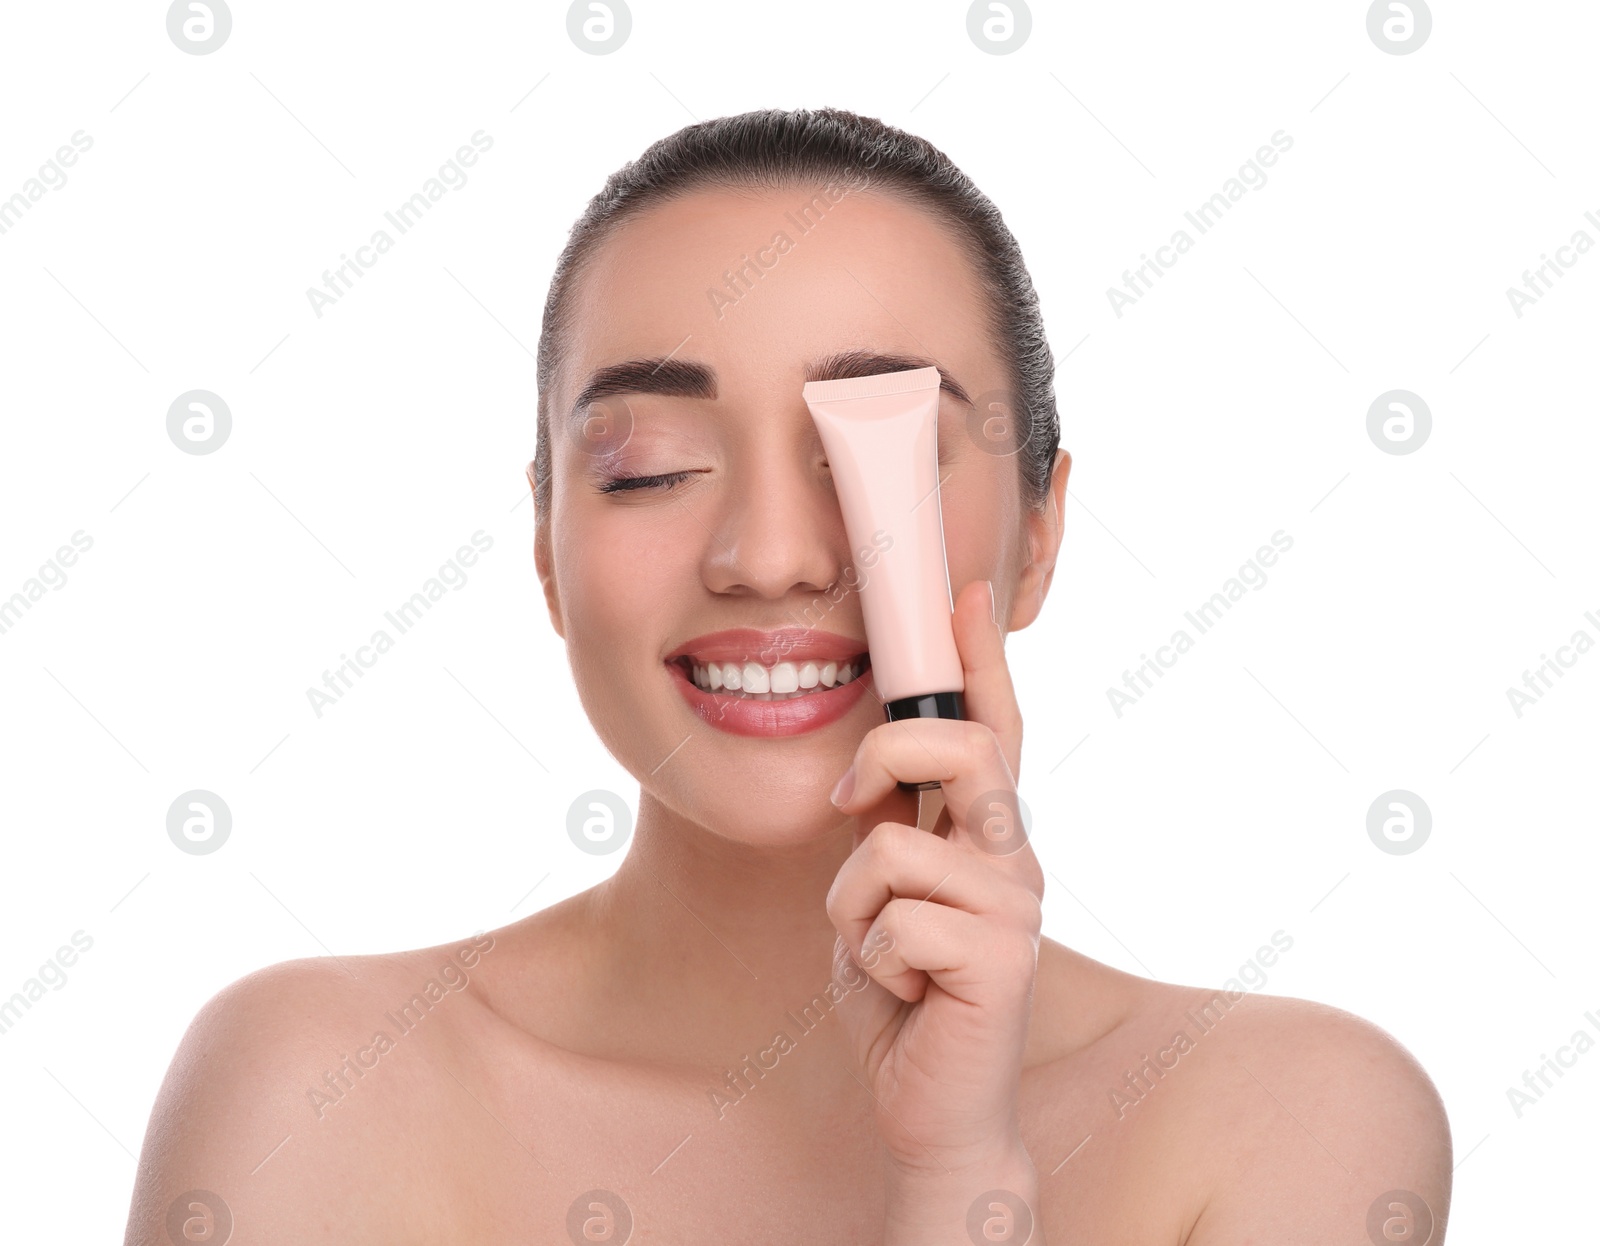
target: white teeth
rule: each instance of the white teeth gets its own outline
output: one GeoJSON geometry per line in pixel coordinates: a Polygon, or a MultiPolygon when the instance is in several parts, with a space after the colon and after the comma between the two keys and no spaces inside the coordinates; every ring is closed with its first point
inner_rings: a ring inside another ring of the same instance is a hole
{"type": "Polygon", "coordinates": [[[703,691],[736,693],[749,699],[766,700],[785,700],[844,685],[859,677],[865,669],[865,660],[848,663],[832,661],[820,665],[814,661],[796,663],[791,661],[779,662],[769,668],[755,661],[699,663],[691,660],[689,666],[691,681],[703,691]]]}

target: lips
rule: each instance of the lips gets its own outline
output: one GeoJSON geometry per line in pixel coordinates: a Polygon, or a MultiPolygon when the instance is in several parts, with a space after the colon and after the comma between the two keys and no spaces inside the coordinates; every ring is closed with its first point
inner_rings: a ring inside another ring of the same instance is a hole
{"type": "Polygon", "coordinates": [[[681,662],[673,661],[665,664],[675,685],[694,713],[709,726],[736,735],[762,737],[786,737],[817,730],[841,719],[860,701],[872,684],[872,670],[846,684],[792,699],[765,701],[702,690],[693,683],[681,662]]]}
{"type": "Polygon", "coordinates": [[[694,664],[752,662],[766,667],[782,663],[845,663],[866,657],[865,643],[838,634],[803,628],[770,630],[732,629],[697,637],[674,650],[663,660],[675,685],[693,712],[708,725],[734,735],[771,738],[796,735],[820,729],[844,717],[872,686],[870,665],[852,681],[832,688],[817,688],[787,699],[759,700],[733,693],[701,689],[692,678],[694,664]]]}
{"type": "Polygon", "coordinates": [[[867,653],[867,643],[843,635],[807,628],[787,628],[770,631],[741,628],[721,631],[704,635],[687,642],[667,655],[665,660],[671,664],[685,658],[701,662],[755,662],[760,665],[769,666],[782,661],[802,662],[806,660],[848,662],[867,653]]]}

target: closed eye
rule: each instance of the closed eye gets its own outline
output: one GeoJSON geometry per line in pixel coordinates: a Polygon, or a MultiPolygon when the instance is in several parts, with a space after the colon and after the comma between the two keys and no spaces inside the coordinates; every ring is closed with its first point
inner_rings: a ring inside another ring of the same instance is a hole
{"type": "MultiPolygon", "coordinates": [[[[609,494],[641,490],[660,490],[668,493],[696,473],[686,470],[669,473],[633,476],[616,476],[607,478],[597,489],[603,494],[609,494]]],[[[938,462],[941,467],[951,460],[942,439],[938,444],[938,462]]],[[[830,467],[825,461],[824,467],[830,467]]]]}
{"type": "Polygon", "coordinates": [[[652,475],[611,477],[599,486],[599,492],[606,494],[643,489],[660,489],[668,492],[694,473],[687,471],[652,475]]]}

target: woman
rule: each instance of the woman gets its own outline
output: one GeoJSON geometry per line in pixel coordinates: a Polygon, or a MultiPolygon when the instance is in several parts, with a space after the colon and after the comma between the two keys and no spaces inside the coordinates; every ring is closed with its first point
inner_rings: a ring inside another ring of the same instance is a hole
{"type": "Polygon", "coordinates": [[[1057,563],[1070,456],[1058,449],[1050,351],[1021,253],[993,205],[930,144],[871,119],[828,109],[759,112],[688,126],[613,175],[573,230],[546,301],[539,359],[536,567],[589,717],[641,787],[633,841],[613,878],[525,920],[448,948],[274,966],[228,987],[197,1016],[167,1076],[145,1143],[127,1241],[220,1240],[231,1219],[244,1241],[769,1243],[1178,1242],[1441,1241],[1452,1167],[1445,1113],[1427,1074],[1385,1033],[1351,1015],[1302,1001],[1161,984],[1118,972],[1039,935],[1042,869],[1016,827],[1002,852],[974,837],[981,811],[1015,805],[1022,722],[1002,638],[1038,618],[1057,563]],[[968,720],[888,722],[875,694],[849,547],[825,456],[800,391],[806,381],[932,365],[941,371],[941,501],[968,720]],[[741,666],[761,651],[786,653],[811,685],[778,694],[713,686],[712,664],[741,666]],[[920,799],[898,783],[943,783],[920,799]],[[992,442],[994,412],[1015,436],[992,442]]]}

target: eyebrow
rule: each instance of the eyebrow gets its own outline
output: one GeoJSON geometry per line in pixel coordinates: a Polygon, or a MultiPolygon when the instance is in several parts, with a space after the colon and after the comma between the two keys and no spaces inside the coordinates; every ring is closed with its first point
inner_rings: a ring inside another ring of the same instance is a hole
{"type": "MultiPolygon", "coordinates": [[[[695,361],[660,357],[633,359],[595,369],[580,390],[568,419],[579,419],[595,401],[608,396],[630,394],[653,394],[670,397],[714,399],[718,396],[716,371],[708,365],[695,361]]],[[[804,370],[806,382],[863,377],[933,366],[939,369],[941,390],[964,404],[972,405],[967,392],[949,371],[932,360],[921,356],[856,350],[835,353],[819,359],[805,361],[804,370]]]]}

